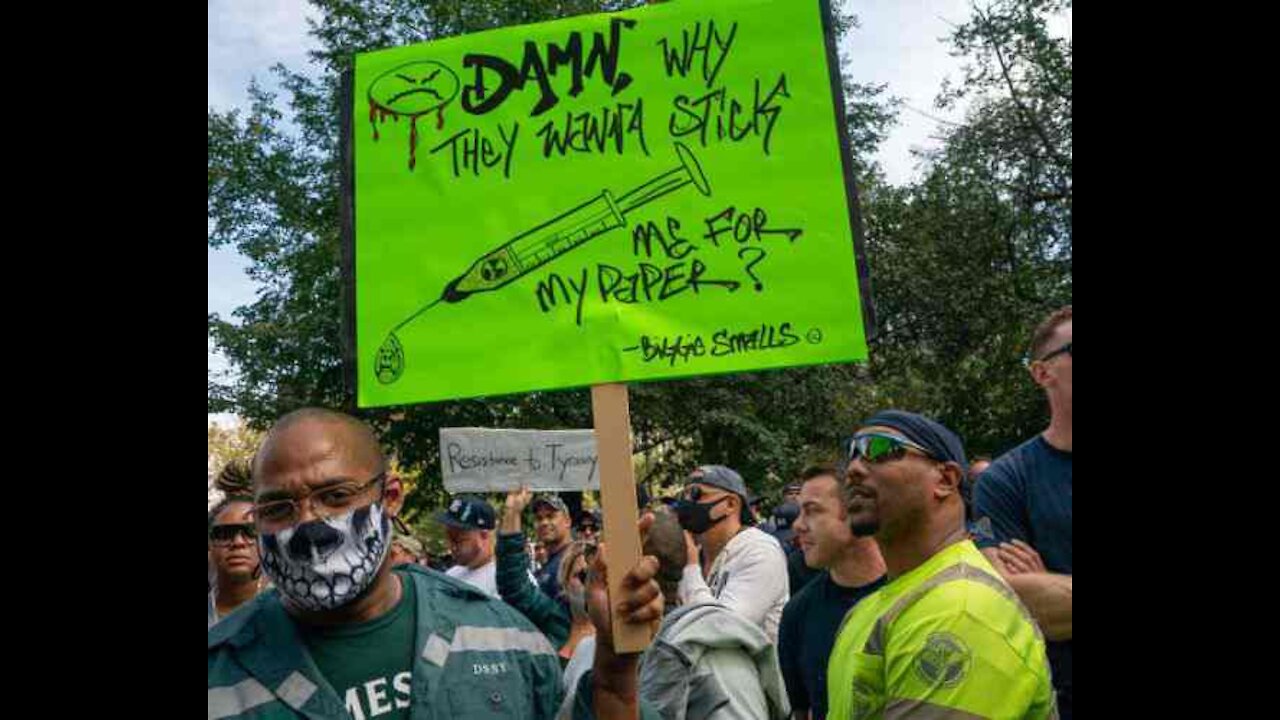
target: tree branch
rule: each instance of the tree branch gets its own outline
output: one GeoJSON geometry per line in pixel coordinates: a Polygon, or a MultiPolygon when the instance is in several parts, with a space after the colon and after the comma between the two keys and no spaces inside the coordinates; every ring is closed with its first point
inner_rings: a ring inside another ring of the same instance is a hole
{"type": "Polygon", "coordinates": [[[986,37],[997,58],[1003,78],[1011,94],[1011,98],[1025,121],[1036,134],[1044,145],[1046,150],[1058,164],[1070,169],[1071,161],[1060,154],[1048,138],[1047,134],[1034,115],[1021,100],[1012,81],[1009,70],[999,46],[990,35],[993,25],[986,15],[975,8],[975,12],[987,29],[986,37]]]}

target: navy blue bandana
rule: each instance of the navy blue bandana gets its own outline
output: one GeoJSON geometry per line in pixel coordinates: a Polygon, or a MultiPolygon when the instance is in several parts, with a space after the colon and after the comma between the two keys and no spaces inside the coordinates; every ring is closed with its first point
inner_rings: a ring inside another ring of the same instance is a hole
{"type": "Polygon", "coordinates": [[[921,415],[899,410],[886,410],[877,413],[864,421],[862,427],[881,426],[895,429],[908,439],[923,447],[935,458],[942,461],[951,461],[958,464],[967,475],[968,465],[961,440],[955,433],[939,423],[921,415]]]}

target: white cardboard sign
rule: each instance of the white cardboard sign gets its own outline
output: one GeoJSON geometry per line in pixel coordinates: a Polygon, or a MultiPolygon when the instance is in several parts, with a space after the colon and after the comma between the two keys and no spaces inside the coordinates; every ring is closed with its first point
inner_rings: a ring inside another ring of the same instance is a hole
{"type": "Polygon", "coordinates": [[[593,430],[520,430],[477,428],[440,428],[440,456],[444,488],[451,494],[466,492],[505,492],[527,484],[535,491],[565,491],[596,490],[600,487],[595,437],[593,430]]]}

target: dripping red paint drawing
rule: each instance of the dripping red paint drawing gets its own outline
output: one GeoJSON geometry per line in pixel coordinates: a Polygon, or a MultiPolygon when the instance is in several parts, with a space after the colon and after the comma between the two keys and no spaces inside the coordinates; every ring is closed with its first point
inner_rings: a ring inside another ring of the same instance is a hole
{"type": "Polygon", "coordinates": [[[397,122],[401,116],[408,118],[410,127],[408,168],[412,171],[416,165],[416,150],[418,143],[418,117],[434,112],[436,116],[436,131],[444,128],[444,110],[458,95],[460,84],[455,73],[443,64],[435,61],[415,61],[400,65],[382,74],[371,83],[368,90],[369,118],[375,142],[380,139],[379,125],[384,124],[388,117],[397,122]]]}

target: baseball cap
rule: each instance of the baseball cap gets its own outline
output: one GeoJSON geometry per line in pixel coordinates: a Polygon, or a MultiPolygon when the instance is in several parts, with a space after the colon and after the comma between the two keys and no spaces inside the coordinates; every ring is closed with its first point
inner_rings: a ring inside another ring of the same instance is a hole
{"type": "Polygon", "coordinates": [[[755,518],[750,509],[749,504],[753,497],[752,493],[748,490],[742,477],[733,469],[719,465],[703,465],[694,469],[688,477],[687,482],[704,484],[719,488],[738,495],[742,500],[742,505],[740,511],[740,519],[744,525],[755,525],[755,518]]]}
{"type": "Polygon", "coordinates": [[[688,483],[698,483],[713,486],[739,495],[743,500],[744,504],[748,504],[752,496],[741,476],[735,471],[727,467],[719,465],[706,465],[695,468],[688,477],[688,483]]]}
{"type": "Polygon", "coordinates": [[[536,512],[540,506],[548,506],[557,511],[562,512],[567,516],[569,515],[569,510],[565,502],[558,495],[552,494],[543,494],[535,498],[530,507],[536,512]]]}
{"type": "Polygon", "coordinates": [[[464,495],[453,498],[446,510],[436,514],[435,519],[445,525],[464,530],[492,530],[495,526],[495,513],[492,507],[483,499],[477,496],[469,495],[464,495]]]}

